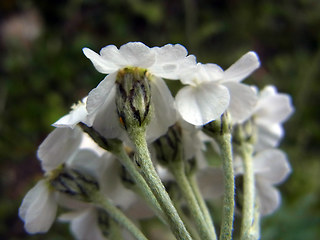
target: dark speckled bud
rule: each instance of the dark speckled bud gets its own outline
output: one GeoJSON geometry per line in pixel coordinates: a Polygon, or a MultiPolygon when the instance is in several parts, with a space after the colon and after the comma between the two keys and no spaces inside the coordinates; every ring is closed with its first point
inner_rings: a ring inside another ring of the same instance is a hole
{"type": "Polygon", "coordinates": [[[182,135],[180,126],[176,124],[169,128],[167,134],[161,137],[154,142],[153,145],[156,151],[156,157],[160,164],[165,165],[167,165],[177,161],[181,161],[183,152],[182,135]]]}
{"type": "Polygon", "coordinates": [[[99,190],[99,186],[97,181],[92,177],[88,175],[82,173],[76,170],[63,167],[56,170],[56,172],[51,176],[49,181],[51,185],[54,189],[71,197],[82,201],[86,201],[90,202],[90,196],[99,190]]]}
{"type": "Polygon", "coordinates": [[[117,84],[116,101],[117,110],[120,122],[128,132],[130,129],[138,127],[146,127],[150,121],[151,117],[151,92],[150,85],[149,81],[151,76],[147,71],[147,70],[135,67],[125,68],[119,71],[117,77],[116,82],[117,84]]]}

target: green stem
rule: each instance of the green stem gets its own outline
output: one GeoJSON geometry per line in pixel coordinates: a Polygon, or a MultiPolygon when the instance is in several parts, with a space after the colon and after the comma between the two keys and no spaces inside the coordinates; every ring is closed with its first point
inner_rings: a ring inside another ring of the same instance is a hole
{"type": "Polygon", "coordinates": [[[91,199],[93,203],[97,204],[97,205],[105,210],[113,220],[130,232],[137,240],[147,240],[147,239],[141,231],[134,224],[128,217],[124,215],[122,211],[121,211],[110,202],[102,193],[98,192],[97,192],[91,196],[91,199]]]}
{"type": "Polygon", "coordinates": [[[153,193],[157,199],[162,209],[166,216],[166,219],[173,233],[177,239],[182,240],[191,240],[191,238],[175,208],[158,175],[153,165],[147,145],[145,134],[145,129],[141,128],[135,128],[130,131],[129,136],[136,148],[136,152],[138,159],[137,158],[140,169],[143,176],[153,193]]]}
{"type": "Polygon", "coordinates": [[[190,234],[192,238],[192,240],[201,240],[201,239],[198,233],[194,227],[194,224],[192,223],[190,218],[186,215],[181,206],[181,202],[176,198],[177,199],[173,198],[172,197],[172,201],[175,208],[176,208],[179,215],[183,221],[186,227],[186,228],[190,234]]]}
{"type": "Polygon", "coordinates": [[[252,230],[252,234],[254,237],[254,239],[260,239],[260,210],[259,205],[258,198],[256,195],[255,200],[254,217],[254,221],[252,230]]]}
{"type": "Polygon", "coordinates": [[[252,228],[254,222],[255,200],[255,192],[253,164],[252,158],[253,148],[251,144],[247,143],[242,143],[239,150],[243,161],[244,170],[243,179],[244,194],[243,199],[242,217],[241,232],[241,240],[248,240],[253,238],[250,237],[252,228]]]}
{"type": "Polygon", "coordinates": [[[192,189],[195,196],[202,212],[206,222],[207,223],[211,234],[214,238],[213,238],[214,240],[218,237],[216,237],[216,233],[213,221],[210,213],[203,197],[201,193],[198,185],[194,174],[187,176],[192,189]]]}
{"type": "Polygon", "coordinates": [[[128,155],[122,147],[119,152],[114,153],[119,159],[121,163],[122,164],[126,167],[131,176],[134,180],[136,184],[140,191],[140,193],[145,200],[147,201],[161,221],[165,223],[165,217],[161,207],[155,196],[148,185],[145,180],[137,169],[132,161],[128,155]]]}
{"type": "Polygon", "coordinates": [[[94,129],[82,123],[78,124],[83,130],[85,132],[102,148],[114,154],[118,158],[120,162],[127,170],[137,185],[140,190],[140,192],[143,197],[149,204],[153,209],[158,217],[164,222],[164,215],[162,210],[157,200],[145,180],[137,169],[135,165],[130,158],[123,147],[121,141],[114,139],[106,139],[101,135],[94,129]]]}
{"type": "MultiPolygon", "coordinates": [[[[175,179],[181,190],[183,195],[186,200],[189,207],[189,209],[193,218],[194,218],[195,224],[200,234],[201,239],[205,240],[214,239],[214,236],[211,235],[209,229],[196,198],[185,174],[183,166],[177,166],[177,164],[172,163],[174,164],[170,165],[170,169],[175,178],[175,179]]],[[[181,161],[177,163],[180,165],[181,161]]]]}
{"type": "Polygon", "coordinates": [[[122,237],[121,229],[118,223],[112,219],[110,219],[110,233],[108,237],[108,239],[113,240],[123,240],[123,235],[122,237]]]}
{"type": "Polygon", "coordinates": [[[216,136],[216,139],[220,147],[221,154],[223,165],[224,178],[225,188],[223,204],[222,221],[221,225],[220,240],[228,240],[232,239],[233,222],[234,216],[234,197],[235,191],[234,186],[233,160],[232,155],[231,134],[230,133],[226,133],[221,135],[216,136]]]}

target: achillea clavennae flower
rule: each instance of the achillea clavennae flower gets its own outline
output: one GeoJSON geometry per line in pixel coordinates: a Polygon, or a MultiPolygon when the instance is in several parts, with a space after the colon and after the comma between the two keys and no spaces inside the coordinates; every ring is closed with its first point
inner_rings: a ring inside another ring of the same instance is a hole
{"type": "Polygon", "coordinates": [[[224,72],[217,64],[212,64],[190,63],[185,65],[185,70],[181,72],[180,79],[182,83],[187,85],[179,91],[176,97],[176,101],[177,109],[184,120],[194,125],[203,125],[218,118],[228,109],[232,117],[234,123],[243,121],[248,117],[256,103],[257,98],[255,92],[248,86],[240,82],[244,79],[259,67],[260,63],[257,55],[253,52],[248,52],[224,72]]]}
{"type": "Polygon", "coordinates": [[[172,125],[176,120],[176,115],[174,107],[174,100],[168,88],[162,78],[173,79],[178,79],[181,66],[187,62],[192,61],[193,57],[187,57],[187,52],[185,48],[179,44],[173,45],[169,44],[159,48],[159,47],[150,48],[139,42],[130,42],[118,48],[112,44],[101,49],[100,55],[87,48],[83,49],[84,54],[90,59],[97,70],[102,73],[108,74],[102,82],[94,89],[89,94],[87,101],[88,120],[88,125],[93,127],[104,136],[108,138],[121,138],[123,134],[123,130],[119,127],[119,117],[117,114],[115,101],[117,76],[120,70],[122,75],[125,74],[125,69],[134,67],[140,69],[145,69],[149,74],[148,80],[150,81],[151,91],[151,103],[154,107],[153,116],[147,130],[147,135],[148,139],[154,139],[165,133],[168,127],[172,125]],[[108,116],[108,124],[105,123],[105,116],[108,116]]]}
{"type": "Polygon", "coordinates": [[[273,147],[277,147],[280,141],[284,134],[282,123],[286,121],[290,117],[294,111],[291,101],[291,97],[287,94],[282,93],[278,93],[276,88],[273,86],[267,86],[260,91],[258,101],[253,113],[254,121],[257,126],[257,142],[254,148],[258,151],[268,148],[273,147]]]}

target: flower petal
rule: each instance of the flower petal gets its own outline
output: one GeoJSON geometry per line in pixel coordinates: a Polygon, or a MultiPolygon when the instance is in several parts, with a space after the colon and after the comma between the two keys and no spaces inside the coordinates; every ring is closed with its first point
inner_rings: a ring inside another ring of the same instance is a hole
{"type": "Polygon", "coordinates": [[[69,127],[73,128],[80,122],[86,122],[86,121],[88,114],[85,104],[81,104],[81,105],[77,107],[68,114],[64,116],[57,121],[53,124],[52,125],[56,127],[69,127]]]}
{"type": "Polygon", "coordinates": [[[230,95],[230,104],[228,108],[229,113],[231,114],[233,124],[234,123],[240,123],[244,121],[250,117],[257,102],[257,98],[256,94],[252,88],[244,84],[232,82],[227,82],[227,83],[222,84],[228,88],[230,95]]]}
{"type": "Polygon", "coordinates": [[[184,70],[180,75],[180,79],[182,83],[194,86],[196,87],[198,85],[205,82],[216,81],[217,81],[223,78],[223,70],[218,65],[209,63],[210,64],[204,64],[199,63],[195,64],[184,65],[184,70]]]}
{"type": "Polygon", "coordinates": [[[258,123],[262,122],[265,124],[270,124],[279,123],[283,122],[289,118],[292,113],[293,113],[294,109],[291,103],[291,99],[289,95],[285,94],[278,94],[276,95],[270,96],[259,99],[258,104],[257,102],[256,110],[254,114],[256,118],[256,122],[258,123]]]}
{"type": "Polygon", "coordinates": [[[114,101],[114,94],[112,99],[111,96],[112,91],[115,91],[115,88],[116,74],[110,74],[101,81],[97,87],[90,91],[89,95],[88,96],[87,103],[88,119],[89,117],[88,124],[91,126],[97,113],[105,103],[105,102],[110,101],[114,101]]]}
{"type": "Polygon", "coordinates": [[[90,59],[97,71],[106,74],[112,73],[118,70],[119,68],[119,67],[109,60],[101,56],[90,49],[88,48],[83,48],[82,50],[86,57],[90,59]]]}
{"type": "Polygon", "coordinates": [[[280,183],[286,179],[290,173],[291,172],[291,168],[288,160],[285,154],[281,151],[277,149],[267,149],[269,150],[262,151],[255,155],[253,163],[254,169],[255,174],[259,175],[259,178],[270,183],[271,184],[276,184],[280,183]]]}
{"type": "Polygon", "coordinates": [[[53,223],[56,215],[57,205],[55,201],[54,192],[50,191],[45,180],[41,180],[28,192],[23,201],[19,209],[19,216],[24,220],[25,224],[25,229],[30,233],[40,233],[47,232],[53,223]]]}
{"type": "Polygon", "coordinates": [[[250,51],[244,55],[237,61],[226,70],[225,70],[224,74],[224,78],[223,82],[240,82],[248,76],[255,70],[260,66],[259,58],[258,57],[256,53],[252,51],[250,51]]]}
{"type": "Polygon", "coordinates": [[[222,195],[224,191],[223,174],[222,170],[218,168],[209,167],[209,166],[205,169],[201,169],[197,174],[197,179],[199,186],[200,189],[204,198],[208,200],[210,200],[218,197],[222,195]]]}
{"type": "Polygon", "coordinates": [[[153,108],[153,117],[147,129],[147,141],[150,142],[159,137],[167,132],[169,126],[173,125],[177,119],[176,115],[176,111],[174,107],[174,99],[171,93],[163,79],[159,78],[155,78],[150,81],[151,87],[152,100],[153,108]]]}
{"type": "Polygon", "coordinates": [[[83,134],[82,140],[80,145],[79,148],[80,149],[87,149],[95,152],[99,157],[106,153],[106,150],[102,148],[87,134],[83,134]]]}
{"type": "Polygon", "coordinates": [[[144,68],[148,68],[154,64],[155,62],[155,53],[148,47],[142,43],[140,42],[130,42],[126,44],[121,46],[119,50],[120,53],[125,60],[125,66],[134,66],[144,68]]]}
{"type": "Polygon", "coordinates": [[[260,151],[269,148],[276,147],[278,146],[280,141],[284,134],[284,130],[280,124],[272,124],[267,125],[263,124],[258,124],[257,127],[257,140],[254,148],[256,151],[260,151]]]}
{"type": "Polygon", "coordinates": [[[151,73],[152,73],[157,76],[169,79],[178,79],[179,77],[178,72],[179,74],[180,65],[184,63],[184,61],[187,61],[187,51],[182,45],[178,44],[172,45],[173,44],[168,44],[160,48],[158,47],[151,48],[156,54],[156,61],[154,65],[149,69],[151,73]]]}
{"type": "Polygon", "coordinates": [[[114,45],[109,45],[101,49],[100,54],[103,58],[104,59],[110,61],[115,67],[118,70],[123,67],[127,65],[127,62],[125,58],[121,54],[118,48],[114,45]]]}
{"type": "Polygon", "coordinates": [[[229,94],[228,89],[221,85],[216,84],[213,82],[206,83],[200,84],[197,87],[187,86],[183,88],[177,93],[176,98],[176,103],[177,109],[181,115],[184,120],[194,125],[200,126],[205,124],[218,118],[225,111],[229,104],[229,100],[230,98],[229,94]]]}
{"type": "Polygon", "coordinates": [[[103,105],[99,107],[96,111],[92,116],[93,116],[92,121],[93,119],[92,127],[97,131],[103,136],[106,138],[118,138],[124,141],[126,140],[126,135],[127,135],[124,129],[120,124],[115,101],[116,88],[114,86],[107,97],[103,105]],[[106,117],[107,115],[107,119],[106,121],[106,117]]]}
{"type": "Polygon", "coordinates": [[[263,181],[259,181],[259,179],[257,179],[256,184],[257,195],[258,195],[260,203],[259,202],[260,214],[263,216],[271,214],[280,206],[281,202],[281,196],[279,191],[271,185],[263,181]]]}
{"type": "Polygon", "coordinates": [[[92,207],[84,210],[84,211],[71,221],[71,230],[76,239],[82,240],[86,239],[95,240],[105,240],[98,226],[98,218],[96,210],[92,207]]]}
{"type": "Polygon", "coordinates": [[[56,128],[51,132],[38,148],[37,155],[41,162],[43,169],[47,172],[55,169],[61,164],[66,162],[74,153],[79,146],[81,141],[82,135],[82,131],[78,128],[71,129],[67,128],[56,128]]]}

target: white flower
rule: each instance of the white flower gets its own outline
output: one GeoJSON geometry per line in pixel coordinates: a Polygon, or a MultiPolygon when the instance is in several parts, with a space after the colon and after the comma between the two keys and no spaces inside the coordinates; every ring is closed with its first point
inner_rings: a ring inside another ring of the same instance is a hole
{"type": "Polygon", "coordinates": [[[232,117],[233,123],[244,121],[252,111],[256,101],[256,94],[249,86],[239,83],[260,66],[258,56],[253,52],[248,52],[224,72],[217,64],[193,64],[191,63],[184,65],[185,70],[181,72],[180,79],[182,83],[189,85],[182,88],[178,93],[176,97],[176,106],[183,119],[194,125],[203,125],[220,117],[223,112],[228,109],[232,117]]]}
{"type": "Polygon", "coordinates": [[[191,57],[187,58],[187,52],[185,48],[179,44],[173,45],[166,45],[160,48],[156,47],[150,48],[139,42],[130,42],[118,48],[112,44],[101,49],[100,55],[87,48],[83,49],[84,54],[90,59],[97,70],[102,73],[108,74],[102,82],[94,89],[89,94],[87,104],[87,109],[89,116],[88,126],[92,125],[95,129],[107,138],[121,138],[124,134],[123,130],[119,127],[119,121],[116,110],[115,97],[116,88],[115,83],[118,71],[126,67],[137,67],[145,69],[153,76],[150,82],[151,87],[152,103],[154,106],[154,116],[149,125],[147,131],[147,135],[148,139],[154,139],[166,132],[167,128],[175,122],[176,116],[173,98],[168,88],[162,78],[177,79],[181,64],[193,58],[191,57]]]}
{"type": "Polygon", "coordinates": [[[94,206],[87,204],[89,205],[85,208],[81,208],[80,210],[77,210],[70,212],[62,214],[59,218],[59,220],[67,222],[71,222],[71,226],[70,226],[72,234],[74,235],[77,240],[85,240],[89,239],[92,240],[106,240],[101,231],[98,224],[98,215],[97,210],[94,206]]]}
{"type": "Polygon", "coordinates": [[[28,192],[24,198],[22,203],[19,209],[19,215],[21,219],[25,222],[25,228],[27,232],[32,233],[40,233],[47,232],[53,223],[55,219],[57,208],[55,193],[49,186],[49,183],[45,180],[41,180],[28,192]]]}
{"type": "Polygon", "coordinates": [[[273,86],[266,86],[259,94],[259,98],[253,114],[255,123],[257,124],[257,142],[254,148],[258,151],[268,148],[278,146],[279,142],[285,133],[281,124],[290,117],[294,111],[294,107],[292,105],[290,96],[282,93],[278,93],[276,88],[273,86]]]}
{"type": "Polygon", "coordinates": [[[69,114],[66,115],[61,118],[53,124],[53,126],[58,127],[68,127],[73,128],[80,122],[87,124],[88,120],[88,113],[86,107],[87,97],[84,98],[76,104],[75,104],[71,107],[72,109],[69,114]]]}
{"type": "MultiPolygon", "coordinates": [[[[154,216],[154,214],[142,200],[132,191],[124,187],[121,177],[121,166],[118,160],[111,155],[103,155],[101,160],[108,166],[103,167],[100,163],[99,169],[91,169],[93,173],[102,169],[99,179],[101,192],[113,203],[132,219],[141,219],[154,216]]],[[[93,204],[80,202],[71,198],[68,201],[64,200],[61,205],[71,210],[70,211],[59,216],[59,220],[66,221],[71,223],[71,230],[76,239],[81,240],[91,239],[94,240],[102,240],[106,239],[99,226],[98,211],[104,211],[99,209],[93,204]]],[[[90,169],[91,162],[86,158],[84,158],[79,161],[78,159],[75,167],[90,169]]]]}
{"type": "MultiPolygon", "coordinates": [[[[285,153],[277,149],[267,149],[256,154],[253,159],[253,167],[255,176],[255,180],[256,192],[259,200],[259,204],[260,212],[262,216],[267,215],[272,213],[280,206],[281,202],[281,197],[280,192],[273,186],[279,184],[283,182],[287,178],[291,171],[291,168],[285,153]]],[[[240,158],[235,157],[235,175],[243,174],[243,170],[240,158]]]]}
{"type": "MultiPolygon", "coordinates": [[[[99,179],[103,171],[109,162],[104,160],[105,159],[100,160],[100,156],[103,154],[102,149],[90,142],[89,137],[78,128],[70,129],[65,129],[57,128],[49,134],[39,147],[38,152],[38,157],[41,161],[42,169],[45,171],[44,175],[50,177],[51,172],[64,163],[69,167],[87,171],[99,179]]],[[[47,177],[46,179],[40,180],[26,195],[19,209],[19,215],[25,223],[25,229],[30,233],[40,233],[48,231],[55,219],[58,202],[63,203],[60,198],[62,196],[52,188],[47,177]]]]}

